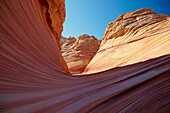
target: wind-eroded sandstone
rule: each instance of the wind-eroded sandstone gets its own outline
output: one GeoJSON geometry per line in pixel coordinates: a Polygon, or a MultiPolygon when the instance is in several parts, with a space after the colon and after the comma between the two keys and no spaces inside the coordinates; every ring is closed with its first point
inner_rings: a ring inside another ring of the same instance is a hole
{"type": "MultiPolygon", "coordinates": [[[[113,112],[120,113],[124,112],[129,113],[169,113],[170,109],[169,100],[169,66],[170,60],[169,62],[170,55],[166,55],[142,62],[113,69],[103,72],[93,74],[89,74],[86,76],[72,76],[64,71],[60,61],[61,55],[59,45],[55,38],[59,39],[59,36],[55,37],[55,33],[52,32],[50,28],[50,24],[47,24],[46,18],[46,14],[42,12],[42,6],[45,6],[38,0],[0,0],[0,68],[0,112],[3,113],[74,113],[104,113],[113,112]]],[[[63,1],[60,3],[56,2],[55,5],[58,6],[58,10],[63,11],[61,5],[64,5],[64,0],[56,0],[59,1],[63,1]]],[[[59,32],[62,28],[61,21],[56,21],[56,30],[59,32]]],[[[57,13],[56,14],[60,19],[65,12],[61,12],[61,14],[57,13]]],[[[43,0],[52,2],[54,0],[43,0]]],[[[163,41],[160,45],[164,45],[163,41]]],[[[158,48],[164,51],[163,48],[158,48]]],[[[160,42],[158,41],[153,43],[160,42]]]]}
{"type": "Polygon", "coordinates": [[[66,38],[62,36],[61,35],[60,42],[60,46],[61,46],[66,42],[67,38],[66,38]]]}
{"type": "Polygon", "coordinates": [[[73,37],[71,37],[67,38],[65,43],[61,46],[61,49],[62,55],[68,66],[70,73],[75,74],[79,74],[83,72],[85,68],[89,63],[96,53],[98,51],[101,41],[96,39],[94,36],[90,36],[86,34],[85,34],[78,37],[77,40],[73,37]]]}
{"type": "Polygon", "coordinates": [[[93,73],[102,71],[117,67],[121,67],[127,65],[145,61],[153,58],[168,54],[170,54],[170,22],[170,18],[166,15],[158,14],[154,12],[149,8],[144,8],[136,11],[130,12],[127,13],[120,16],[116,19],[116,21],[110,23],[108,26],[102,39],[102,44],[101,42],[100,48],[95,56],[86,68],[84,73],[93,73]]]}
{"type": "MultiPolygon", "coordinates": [[[[65,0],[38,0],[41,11],[43,15],[43,18],[41,18],[41,22],[42,21],[46,22],[46,26],[48,26],[48,29],[52,32],[53,36],[54,41],[55,39],[56,46],[60,49],[61,49],[60,46],[63,43],[60,43],[61,34],[63,30],[63,22],[64,24],[66,14],[65,13],[65,0]]],[[[69,73],[68,67],[67,66],[59,50],[60,55],[59,53],[59,57],[60,56],[58,61],[60,62],[60,66],[65,72],[69,73]]]]}

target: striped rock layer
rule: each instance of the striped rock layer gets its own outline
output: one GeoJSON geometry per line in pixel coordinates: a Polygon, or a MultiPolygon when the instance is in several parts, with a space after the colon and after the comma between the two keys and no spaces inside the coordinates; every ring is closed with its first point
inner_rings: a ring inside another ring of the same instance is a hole
{"type": "MultiPolygon", "coordinates": [[[[111,69],[103,72],[93,74],[89,74],[85,76],[71,76],[67,71],[67,67],[63,68],[66,64],[62,59],[58,40],[61,35],[62,24],[64,21],[63,14],[64,16],[64,0],[7,0],[1,0],[0,3],[0,75],[0,112],[3,113],[75,113],[83,113],[88,112],[97,113],[114,112],[118,113],[123,112],[134,113],[152,113],[156,112],[161,113],[167,113],[170,111],[168,90],[169,76],[169,62],[170,55],[162,55],[162,53],[149,60],[111,69]],[[51,28],[49,22],[53,20],[45,17],[51,17],[54,12],[57,19],[59,20],[52,24],[56,29],[51,28]],[[54,10],[50,13],[50,7],[54,7],[54,10]],[[54,5],[50,5],[51,2],[54,5]]],[[[159,21],[166,26],[168,25],[167,20],[159,21]]],[[[157,30],[155,30],[161,33],[166,31],[157,30]]],[[[163,41],[160,45],[164,45],[163,41]]],[[[150,53],[152,51],[148,48],[150,53]]]]}
{"type": "Polygon", "coordinates": [[[95,56],[86,68],[84,73],[94,73],[102,71],[111,69],[116,67],[120,67],[136,63],[145,61],[154,58],[164,55],[170,54],[170,18],[166,15],[158,14],[154,12],[149,8],[144,8],[136,11],[130,12],[127,13],[119,16],[115,21],[110,23],[108,26],[102,39],[102,42],[98,51],[95,56]]]}
{"type": "Polygon", "coordinates": [[[77,40],[73,37],[71,37],[67,38],[66,42],[61,46],[61,49],[62,55],[68,66],[69,72],[72,74],[78,74],[82,73],[91,60],[94,56],[98,50],[100,45],[100,40],[97,40],[94,36],[90,36],[86,34],[85,34],[78,37],[77,40]]]}

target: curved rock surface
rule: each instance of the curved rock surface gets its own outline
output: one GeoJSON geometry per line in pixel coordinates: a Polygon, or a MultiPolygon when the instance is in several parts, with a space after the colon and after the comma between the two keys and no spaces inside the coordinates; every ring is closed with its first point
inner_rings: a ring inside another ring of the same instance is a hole
{"type": "Polygon", "coordinates": [[[85,73],[93,73],[102,71],[117,67],[121,67],[127,65],[145,61],[150,59],[153,58],[168,54],[170,54],[170,18],[166,15],[158,14],[154,12],[149,8],[144,8],[136,11],[130,12],[122,15],[117,18],[116,21],[110,23],[108,26],[102,39],[102,42],[99,50],[95,56],[85,69],[85,73]]]}
{"type": "Polygon", "coordinates": [[[98,50],[100,45],[100,40],[97,40],[94,36],[90,36],[86,34],[85,34],[78,37],[77,40],[73,37],[68,37],[66,41],[61,48],[62,55],[68,66],[70,73],[74,74],[78,74],[82,73],[91,60],[94,56],[98,50]]]}
{"type": "MultiPolygon", "coordinates": [[[[167,113],[170,111],[168,90],[169,76],[169,62],[170,54],[135,64],[117,68],[102,72],[85,76],[71,76],[63,70],[64,62],[60,59],[61,55],[59,45],[56,45],[56,38],[59,38],[59,34],[55,38],[54,33],[50,28],[43,9],[43,4],[36,0],[0,0],[0,7],[0,63],[0,112],[5,113],[73,113],[77,112],[81,113],[90,112],[127,112],[131,113],[135,112],[146,113],[151,113],[155,112],[162,113],[167,113]]],[[[56,25],[61,23],[63,20],[61,15],[65,13],[56,13],[57,15],[62,21],[57,21],[56,25]]],[[[55,5],[59,5],[58,10],[62,11],[64,7],[61,8],[58,1],[55,5]]],[[[63,7],[65,0],[56,0],[61,2],[63,7]]],[[[61,25],[57,29],[62,29],[61,25]]]]}
{"type": "MultiPolygon", "coordinates": [[[[60,42],[61,35],[63,28],[63,24],[65,20],[65,1],[63,0],[39,0],[39,4],[42,15],[41,19],[40,17],[39,17],[44,23],[42,24],[46,24],[42,26],[44,26],[51,32],[52,36],[52,37],[55,41],[57,48],[61,49],[60,46],[61,43],[60,42]]],[[[62,55],[59,50],[59,56],[57,62],[59,61],[60,66],[65,72],[69,73],[69,70],[64,60],[63,59],[62,55]]],[[[35,14],[34,13],[33,10],[31,13],[35,14]]],[[[25,14],[26,16],[30,14],[25,14]]],[[[44,37],[47,37],[45,34],[44,37]]],[[[26,10],[20,9],[24,11],[26,10]]],[[[29,16],[32,17],[32,15],[29,16]]],[[[47,42],[47,43],[51,44],[48,42],[47,42]]],[[[36,29],[35,27],[34,29],[36,29]]],[[[37,36],[39,36],[38,34],[37,36]]]]}

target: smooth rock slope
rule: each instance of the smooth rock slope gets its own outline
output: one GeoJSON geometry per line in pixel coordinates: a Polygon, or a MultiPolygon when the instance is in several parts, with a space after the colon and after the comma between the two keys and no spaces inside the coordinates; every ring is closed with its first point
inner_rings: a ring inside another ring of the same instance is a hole
{"type": "Polygon", "coordinates": [[[110,69],[117,67],[121,67],[127,65],[145,61],[153,58],[168,54],[170,54],[170,18],[166,15],[158,14],[154,12],[149,8],[144,8],[136,11],[130,12],[127,13],[119,16],[115,21],[110,23],[108,26],[102,39],[102,44],[101,42],[100,48],[95,56],[86,68],[84,73],[93,73],[102,71],[110,69]]]}

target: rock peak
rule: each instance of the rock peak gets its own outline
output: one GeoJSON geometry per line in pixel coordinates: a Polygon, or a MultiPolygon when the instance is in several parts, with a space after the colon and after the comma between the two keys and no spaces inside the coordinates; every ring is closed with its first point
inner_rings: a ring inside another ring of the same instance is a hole
{"type": "Polygon", "coordinates": [[[114,38],[120,37],[126,34],[127,33],[131,32],[132,34],[135,31],[139,31],[137,30],[141,28],[141,27],[156,23],[162,21],[169,19],[168,15],[159,14],[154,12],[152,9],[148,8],[144,8],[134,11],[126,13],[121,15],[114,21],[108,24],[108,26],[104,35],[102,39],[102,40],[106,40],[114,38]]]}
{"type": "Polygon", "coordinates": [[[70,73],[75,74],[79,74],[83,72],[85,68],[89,63],[94,56],[98,50],[101,42],[101,40],[99,40],[93,36],[89,36],[88,34],[83,34],[78,37],[77,40],[73,37],[70,37],[66,39],[66,42],[61,48],[62,55],[68,66],[70,73]]]}
{"type": "Polygon", "coordinates": [[[76,38],[71,36],[66,39],[68,40],[76,40],[76,38]]]}
{"type": "Polygon", "coordinates": [[[125,14],[119,16],[116,20],[116,21],[109,23],[104,35],[99,49],[92,61],[88,64],[84,72],[85,73],[99,72],[105,70],[111,69],[112,68],[119,67],[144,61],[160,56],[168,54],[170,54],[169,49],[166,47],[170,46],[168,41],[170,36],[170,18],[166,15],[159,14],[152,11],[152,9],[148,8],[143,8],[136,11],[129,12],[125,14]]]}

